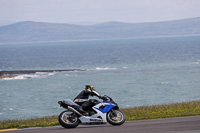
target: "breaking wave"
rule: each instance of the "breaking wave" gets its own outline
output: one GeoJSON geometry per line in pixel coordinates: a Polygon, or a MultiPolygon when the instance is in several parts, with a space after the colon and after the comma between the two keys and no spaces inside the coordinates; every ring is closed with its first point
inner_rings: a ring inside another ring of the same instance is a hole
{"type": "Polygon", "coordinates": [[[114,68],[106,67],[104,68],[100,67],[96,67],[95,70],[100,70],[98,71],[107,70],[116,70],[118,68],[114,68]]]}
{"type": "Polygon", "coordinates": [[[197,60],[198,61],[194,63],[196,64],[200,64],[200,60],[197,60]]]}
{"type": "Polygon", "coordinates": [[[56,72],[51,73],[45,72],[36,72],[35,74],[31,74],[17,75],[11,78],[4,78],[4,80],[20,80],[32,78],[44,78],[50,76],[52,76],[56,74],[56,72]]]}

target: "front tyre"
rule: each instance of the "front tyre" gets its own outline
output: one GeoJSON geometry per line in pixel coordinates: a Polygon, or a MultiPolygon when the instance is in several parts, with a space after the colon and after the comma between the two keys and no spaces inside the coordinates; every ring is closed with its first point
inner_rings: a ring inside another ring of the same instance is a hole
{"type": "Polygon", "coordinates": [[[79,125],[79,121],[78,116],[74,113],[70,111],[63,111],[59,116],[58,118],[60,125],[64,127],[65,128],[74,128],[78,126],[79,125]]]}
{"type": "Polygon", "coordinates": [[[125,115],[119,110],[111,110],[111,111],[107,113],[107,121],[112,125],[120,125],[124,123],[125,121],[125,115]]]}

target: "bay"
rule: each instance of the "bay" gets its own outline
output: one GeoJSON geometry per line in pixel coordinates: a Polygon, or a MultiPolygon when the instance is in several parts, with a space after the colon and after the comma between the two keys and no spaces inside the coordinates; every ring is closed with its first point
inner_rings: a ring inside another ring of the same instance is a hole
{"type": "Polygon", "coordinates": [[[0,45],[0,70],[30,70],[75,69],[86,69],[86,71],[68,72],[62,72],[42,73],[17,75],[17,77],[9,79],[0,79],[0,120],[17,119],[23,119],[47,116],[52,115],[57,115],[63,110],[57,103],[58,100],[67,99],[73,99],[82,90],[86,84],[91,84],[95,86],[97,91],[102,95],[106,94],[110,96],[123,108],[149,105],[153,105],[187,101],[200,100],[200,37],[170,37],[168,38],[154,38],[118,40],[109,40],[76,42],[23,44],[18,44],[0,45]]]}

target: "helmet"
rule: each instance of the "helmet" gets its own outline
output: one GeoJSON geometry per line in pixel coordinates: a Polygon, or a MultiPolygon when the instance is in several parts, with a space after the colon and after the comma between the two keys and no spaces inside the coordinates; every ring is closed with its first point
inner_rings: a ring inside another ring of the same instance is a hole
{"type": "Polygon", "coordinates": [[[95,91],[95,87],[91,85],[85,85],[85,89],[88,90],[95,91]]]}

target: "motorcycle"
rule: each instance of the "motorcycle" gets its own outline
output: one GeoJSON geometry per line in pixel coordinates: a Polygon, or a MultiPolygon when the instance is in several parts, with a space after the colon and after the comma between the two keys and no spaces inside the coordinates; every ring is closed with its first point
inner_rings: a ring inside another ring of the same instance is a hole
{"type": "Polygon", "coordinates": [[[122,125],[125,121],[125,115],[119,110],[119,106],[113,100],[113,99],[108,96],[105,95],[104,98],[103,102],[101,102],[97,100],[92,108],[87,111],[87,114],[83,114],[78,111],[78,108],[80,108],[80,106],[71,100],[69,99],[65,99],[61,101],[58,102],[58,104],[62,107],[66,109],[66,110],[61,113],[60,114],[58,118],[60,124],[65,128],[74,128],[78,126],[80,124],[86,124],[90,125],[97,124],[106,124],[107,122],[111,124],[112,125],[122,125]]]}

